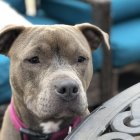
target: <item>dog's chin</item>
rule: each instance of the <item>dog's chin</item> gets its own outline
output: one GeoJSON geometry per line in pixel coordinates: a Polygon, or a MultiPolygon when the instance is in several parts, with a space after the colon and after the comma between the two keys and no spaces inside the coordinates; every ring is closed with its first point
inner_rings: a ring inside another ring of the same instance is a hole
{"type": "Polygon", "coordinates": [[[76,110],[68,109],[66,110],[65,110],[61,112],[54,115],[55,117],[53,118],[57,119],[61,119],[66,118],[64,119],[70,118],[81,117],[81,119],[82,119],[89,115],[89,113],[88,109],[83,110],[79,111],[81,110],[76,110]]]}
{"type": "Polygon", "coordinates": [[[79,116],[79,113],[77,113],[73,111],[69,110],[65,110],[67,111],[63,111],[61,112],[56,114],[55,117],[56,118],[58,119],[63,118],[70,118],[74,117],[79,116]]]}
{"type": "Polygon", "coordinates": [[[46,119],[46,120],[49,119],[53,118],[55,119],[68,118],[72,117],[71,118],[73,117],[80,116],[83,118],[88,115],[89,115],[88,108],[88,106],[86,102],[83,102],[79,100],[77,102],[77,100],[73,102],[69,102],[62,105],[62,102],[55,102],[52,107],[47,107],[47,104],[46,107],[43,105],[39,107],[37,107],[37,111],[34,111],[39,118],[46,119]]]}
{"type": "Polygon", "coordinates": [[[68,110],[66,111],[64,111],[50,114],[45,114],[45,111],[40,117],[40,119],[47,120],[55,119],[56,120],[69,118],[73,118],[80,115],[78,114],[80,113],[76,113],[68,110]]]}
{"type": "Polygon", "coordinates": [[[51,119],[56,120],[61,120],[68,119],[72,119],[76,117],[86,118],[85,117],[90,114],[89,113],[87,110],[89,109],[81,110],[82,111],[78,110],[71,109],[67,109],[65,110],[64,110],[60,112],[56,112],[51,114],[48,114],[44,112],[41,114],[43,115],[39,114],[42,116],[39,117],[40,119],[45,121],[46,120],[53,120],[51,119]]]}

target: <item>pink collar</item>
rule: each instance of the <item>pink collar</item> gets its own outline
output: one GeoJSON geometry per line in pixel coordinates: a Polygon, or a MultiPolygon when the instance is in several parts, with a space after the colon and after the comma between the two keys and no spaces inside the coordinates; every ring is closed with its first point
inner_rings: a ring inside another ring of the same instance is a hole
{"type": "Polygon", "coordinates": [[[15,111],[14,107],[13,100],[11,100],[10,109],[10,117],[12,122],[14,126],[17,131],[20,131],[20,128],[27,128],[27,126],[20,120],[15,111]]]}
{"type": "MultiPolygon", "coordinates": [[[[19,133],[21,128],[26,128],[27,130],[27,126],[20,120],[15,111],[14,106],[13,100],[12,99],[10,106],[10,117],[13,124],[15,128],[19,133]]],[[[53,134],[50,140],[58,140],[59,137],[59,140],[64,140],[64,139],[68,134],[69,128],[66,128],[58,132],[53,134]]],[[[77,125],[81,122],[81,118],[80,117],[76,117],[73,121],[71,127],[73,128],[77,127],[77,125]]],[[[28,139],[26,135],[24,138],[24,140],[27,140],[28,139]]]]}

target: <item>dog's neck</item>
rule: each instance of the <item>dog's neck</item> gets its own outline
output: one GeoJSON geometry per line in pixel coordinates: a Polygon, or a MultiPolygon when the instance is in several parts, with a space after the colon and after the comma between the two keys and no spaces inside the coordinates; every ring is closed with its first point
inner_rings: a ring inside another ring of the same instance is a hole
{"type": "Polygon", "coordinates": [[[12,100],[13,100],[12,103],[13,101],[13,106],[17,115],[17,116],[23,123],[24,124],[28,127],[27,128],[37,131],[40,131],[40,126],[39,128],[40,121],[39,123],[39,118],[38,118],[32,114],[29,110],[26,109],[23,101],[18,98],[17,98],[14,96],[12,100]]]}
{"type": "Polygon", "coordinates": [[[30,128],[29,129],[37,132],[46,134],[50,133],[54,133],[62,129],[70,126],[73,120],[72,118],[62,119],[64,120],[60,119],[54,119],[44,120],[46,121],[42,120],[41,120],[30,112],[28,109],[26,109],[24,104],[23,101],[17,100],[18,99],[13,98],[12,100],[12,104],[14,108],[15,112],[17,116],[22,122],[26,127],[26,128],[30,128]],[[16,100],[16,102],[14,101],[16,100]],[[21,108],[18,108],[19,107],[21,108]]]}
{"type": "Polygon", "coordinates": [[[41,129],[39,125],[40,124],[39,120],[40,119],[34,116],[33,115],[31,112],[24,107],[24,102],[18,98],[18,99],[15,97],[13,97],[11,103],[17,116],[22,122],[26,127],[32,130],[41,132],[41,129]]]}
{"type": "Polygon", "coordinates": [[[10,113],[10,117],[14,127],[17,131],[18,132],[20,132],[20,134],[22,140],[33,139],[31,138],[39,140],[44,139],[56,140],[60,139],[58,140],[63,140],[71,131],[71,129],[76,127],[80,122],[81,121],[80,117],[75,118],[75,119],[70,127],[64,129],[58,132],[57,131],[59,130],[58,126],[59,126],[61,122],[60,122],[53,124],[53,122],[42,123],[41,126],[41,127],[45,128],[43,130],[44,133],[37,131],[33,131],[28,128],[20,119],[17,115],[16,111],[15,110],[13,101],[12,100],[9,108],[10,113]],[[55,131],[54,133],[51,131],[55,131]]]}

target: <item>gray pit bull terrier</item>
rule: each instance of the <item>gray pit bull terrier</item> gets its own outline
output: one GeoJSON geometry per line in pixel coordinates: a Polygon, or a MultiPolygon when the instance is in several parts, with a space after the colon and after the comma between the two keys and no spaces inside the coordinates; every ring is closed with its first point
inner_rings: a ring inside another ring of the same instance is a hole
{"type": "MultiPolygon", "coordinates": [[[[12,25],[4,28],[0,33],[0,53],[9,56],[11,60],[10,69],[10,82],[12,90],[12,102],[15,112],[17,116],[26,126],[29,130],[43,134],[48,134],[57,132],[69,126],[75,117],[80,116],[81,119],[89,114],[86,93],[92,77],[93,72],[92,63],[92,50],[95,50],[100,44],[103,41],[109,49],[108,35],[96,26],[89,24],[85,23],[73,26],[65,25],[55,25],[49,26],[45,25],[39,26],[20,26],[12,25]]],[[[21,140],[20,132],[16,130],[14,125],[11,119],[10,108],[9,106],[5,114],[0,137],[0,140],[21,140]]],[[[57,140],[61,140],[60,136],[57,140]]]]}

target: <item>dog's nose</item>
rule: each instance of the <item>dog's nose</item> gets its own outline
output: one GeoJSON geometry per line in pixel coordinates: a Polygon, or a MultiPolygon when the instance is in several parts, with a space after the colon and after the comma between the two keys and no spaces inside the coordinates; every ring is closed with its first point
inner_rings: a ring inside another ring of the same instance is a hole
{"type": "Polygon", "coordinates": [[[59,82],[56,87],[56,91],[59,96],[63,99],[67,101],[69,101],[75,99],[79,92],[79,87],[76,81],[70,80],[65,80],[60,82],[59,82]]]}

